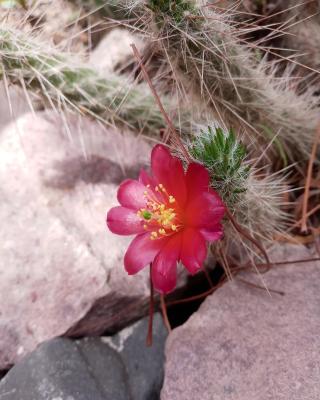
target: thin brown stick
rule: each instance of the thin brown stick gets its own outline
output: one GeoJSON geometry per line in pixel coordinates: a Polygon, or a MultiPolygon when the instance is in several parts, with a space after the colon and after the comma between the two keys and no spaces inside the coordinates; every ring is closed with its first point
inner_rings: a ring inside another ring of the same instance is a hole
{"type": "MultiPolygon", "coordinates": [[[[319,204],[306,213],[305,217],[308,218],[320,209],[320,204],[319,204]]],[[[289,230],[288,228],[288,232],[293,230],[293,229],[301,224],[302,224],[302,218],[296,222],[292,225],[291,225],[289,230]]]]}
{"type": "Polygon", "coordinates": [[[151,263],[150,265],[150,290],[149,309],[149,313],[148,328],[148,332],[146,340],[146,344],[149,348],[150,347],[152,346],[153,336],[153,326],[154,306],[154,291],[151,273],[152,265],[151,263]]]}
{"type": "Polygon", "coordinates": [[[304,193],[302,209],[302,214],[301,231],[306,233],[307,229],[307,216],[308,206],[310,187],[311,183],[313,166],[316,156],[316,154],[320,138],[320,122],[317,127],[315,136],[312,148],[311,154],[308,165],[307,174],[304,193]]]}
{"type": "Polygon", "coordinates": [[[282,291],[280,291],[272,289],[266,289],[266,287],[262,286],[259,285],[241,278],[239,278],[235,279],[249,286],[259,289],[269,292],[273,293],[283,296],[286,294],[282,291]]]}
{"type": "Polygon", "coordinates": [[[166,305],[165,301],[164,296],[162,293],[160,297],[161,308],[163,319],[165,325],[169,333],[172,331],[171,326],[168,318],[166,305]]]}
{"type": "Polygon", "coordinates": [[[200,300],[212,294],[213,293],[224,284],[227,280],[226,278],[222,278],[224,279],[219,283],[213,287],[206,291],[197,295],[191,296],[184,299],[175,300],[168,302],[168,306],[170,306],[182,304],[198,300],[200,300]]]}
{"type": "Polygon", "coordinates": [[[234,218],[232,214],[227,207],[225,207],[226,211],[226,213],[230,221],[233,226],[240,234],[246,238],[256,246],[261,252],[266,260],[267,268],[270,269],[271,265],[270,260],[266,251],[263,246],[239,225],[234,218]]]}
{"type": "Polygon", "coordinates": [[[210,288],[213,288],[214,286],[209,273],[207,268],[205,267],[203,267],[203,270],[207,280],[210,288]]]}
{"type": "MultiPolygon", "coordinates": [[[[271,265],[273,267],[292,264],[306,263],[320,261],[320,257],[314,257],[316,258],[312,258],[302,259],[292,260],[276,262],[272,262],[271,265]]],[[[252,267],[252,263],[248,263],[248,264],[237,266],[233,266],[233,272],[237,272],[245,270],[252,267]]],[[[255,264],[256,267],[263,267],[267,266],[267,264],[259,263],[260,264],[255,264]]]]}
{"type": "Polygon", "coordinates": [[[172,122],[164,108],[162,103],[152,82],[148,74],[144,65],[140,54],[135,44],[131,44],[133,51],[134,55],[138,61],[143,75],[149,86],[162,114],[169,128],[181,150],[187,161],[190,162],[191,158],[183,144],[172,122]]]}
{"type": "MultiPolygon", "coordinates": [[[[167,306],[172,306],[186,303],[202,299],[212,294],[226,282],[229,281],[225,275],[220,282],[212,288],[198,295],[191,296],[187,298],[183,299],[175,300],[168,302],[167,306]]],[[[311,262],[320,261],[320,257],[316,258],[312,258],[292,260],[287,261],[283,261],[271,263],[271,266],[279,266],[291,264],[306,263],[311,262]]],[[[236,265],[232,270],[234,276],[240,272],[252,267],[251,263],[246,265],[240,266],[236,267],[236,265]]],[[[256,267],[264,267],[269,265],[261,263],[256,265],[256,267]]],[[[285,293],[267,289],[271,292],[274,292],[281,295],[285,293]]],[[[266,287],[259,286],[260,289],[266,290],[266,287]]],[[[256,288],[258,285],[253,284],[256,288]]],[[[245,283],[249,283],[246,280],[245,283]]]]}

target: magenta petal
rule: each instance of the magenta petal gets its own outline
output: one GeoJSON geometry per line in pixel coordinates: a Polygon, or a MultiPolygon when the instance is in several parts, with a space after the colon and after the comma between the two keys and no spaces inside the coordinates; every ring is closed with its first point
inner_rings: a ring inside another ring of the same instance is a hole
{"type": "Polygon", "coordinates": [[[125,208],[127,207],[118,206],[110,209],[107,215],[106,219],[107,225],[111,232],[121,235],[129,235],[136,234],[140,233],[144,231],[143,226],[141,219],[137,216],[136,212],[131,209],[125,208]]]}
{"type": "Polygon", "coordinates": [[[222,238],[223,234],[223,229],[221,224],[220,223],[212,226],[211,227],[209,226],[200,230],[201,234],[202,234],[206,241],[211,242],[216,241],[222,238]]]}
{"type": "Polygon", "coordinates": [[[163,184],[169,195],[173,195],[181,206],[185,203],[187,194],[184,170],[183,169],[182,162],[177,158],[172,156],[166,147],[162,145],[156,145],[152,152],[151,159],[152,172],[154,177],[158,184],[160,183],[163,184]]]}
{"type": "Polygon", "coordinates": [[[209,189],[209,174],[205,167],[199,164],[195,163],[190,163],[187,170],[186,175],[186,182],[188,194],[188,199],[193,198],[198,195],[202,192],[207,192],[209,189]]]}
{"type": "Polygon", "coordinates": [[[144,193],[147,189],[143,184],[135,180],[128,179],[121,183],[118,190],[117,196],[119,203],[123,206],[134,210],[138,210],[146,206],[146,198],[144,197],[144,193]]]}
{"type": "Polygon", "coordinates": [[[195,274],[197,272],[201,269],[206,257],[207,251],[206,243],[204,238],[198,230],[192,229],[186,229],[183,233],[183,238],[181,252],[181,262],[191,274],[195,274]]]}
{"type": "Polygon", "coordinates": [[[159,181],[164,180],[162,179],[167,177],[163,175],[164,169],[168,169],[168,167],[170,164],[173,157],[171,155],[169,151],[165,146],[161,145],[156,145],[153,149],[151,155],[151,166],[152,172],[154,177],[159,181]]]}
{"type": "Polygon", "coordinates": [[[181,247],[182,235],[176,234],[170,238],[162,249],[156,257],[152,265],[152,279],[155,289],[162,293],[167,293],[171,291],[175,288],[176,284],[177,274],[177,261],[179,260],[181,247]]]}
{"type": "Polygon", "coordinates": [[[208,192],[204,192],[189,202],[186,211],[187,225],[193,227],[206,228],[215,225],[220,222],[224,214],[225,210],[224,204],[216,192],[211,190],[208,192]]]}
{"type": "Polygon", "coordinates": [[[130,244],[125,255],[124,260],[124,265],[126,270],[130,275],[134,274],[138,272],[147,265],[151,263],[159,252],[161,248],[165,245],[166,239],[150,240],[150,232],[142,234],[136,236],[130,244]]]}
{"type": "Polygon", "coordinates": [[[141,169],[140,171],[139,178],[139,182],[146,186],[149,185],[152,187],[156,186],[155,185],[154,181],[144,169],[141,169]]]}

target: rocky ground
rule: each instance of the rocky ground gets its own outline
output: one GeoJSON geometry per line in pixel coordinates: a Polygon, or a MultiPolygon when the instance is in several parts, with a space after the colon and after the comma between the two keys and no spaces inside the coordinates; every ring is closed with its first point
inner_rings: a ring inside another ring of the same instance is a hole
{"type": "MultiPolygon", "coordinates": [[[[263,275],[247,273],[226,284],[203,302],[199,310],[188,305],[169,309],[174,326],[184,322],[168,335],[160,315],[155,315],[153,347],[146,347],[145,342],[148,321],[145,317],[149,296],[148,271],[137,276],[128,276],[123,269],[122,258],[130,239],[113,235],[105,227],[106,210],[116,204],[116,186],[126,177],[136,177],[140,168],[148,163],[151,144],[129,132],[103,126],[88,119],[39,110],[33,113],[22,91],[9,87],[10,106],[6,89],[0,87],[0,215],[1,219],[0,236],[0,400],[157,400],[181,400],[188,399],[211,400],[318,400],[320,396],[320,262],[294,263],[277,267],[263,275]],[[269,288],[270,292],[248,285],[243,280],[269,288]],[[179,317],[193,312],[186,322],[179,317]]],[[[128,34],[115,30],[104,38],[90,58],[90,63],[101,66],[101,73],[108,73],[127,60],[131,53],[126,50],[130,41],[128,34]],[[121,51],[114,57],[114,49],[121,47],[121,51]]],[[[273,261],[305,259],[316,256],[316,249],[296,245],[280,244],[269,251],[273,261]]]]}
{"type": "Polygon", "coordinates": [[[42,344],[35,350],[9,371],[0,384],[0,399],[25,400],[87,400],[91,399],[98,400],[112,399],[117,400],[150,400],[159,398],[159,394],[163,380],[164,358],[164,345],[167,334],[160,316],[156,315],[154,321],[154,343],[151,348],[145,347],[145,336],[148,322],[146,318],[111,337],[87,338],[79,340],[72,340],[65,338],[56,338],[42,344]]]}

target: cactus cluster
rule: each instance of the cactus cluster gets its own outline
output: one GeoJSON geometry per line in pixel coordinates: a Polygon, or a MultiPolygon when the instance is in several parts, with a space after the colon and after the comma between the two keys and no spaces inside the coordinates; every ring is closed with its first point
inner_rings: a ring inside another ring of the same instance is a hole
{"type": "Polygon", "coordinates": [[[229,207],[233,207],[238,202],[240,197],[247,189],[247,182],[250,171],[250,166],[244,162],[247,154],[245,146],[237,140],[235,133],[232,129],[225,133],[220,127],[213,127],[208,126],[207,130],[202,130],[189,145],[189,151],[193,158],[204,165],[209,172],[212,178],[212,185],[214,189],[218,191],[223,199],[229,207]]]}
{"type": "Polygon", "coordinates": [[[283,211],[283,194],[287,188],[284,182],[284,177],[278,174],[273,175],[258,173],[249,160],[246,148],[236,136],[233,130],[225,131],[221,127],[210,126],[206,129],[201,129],[194,139],[188,143],[188,149],[194,160],[204,165],[210,174],[212,188],[218,192],[231,212],[235,215],[238,220],[251,234],[264,240],[271,240],[275,232],[282,230],[288,217],[283,211]]]}
{"type": "MultiPolygon", "coordinates": [[[[106,78],[102,77],[92,68],[71,56],[58,51],[41,43],[29,34],[3,26],[0,30],[0,55],[2,66],[0,76],[4,74],[7,81],[13,84],[20,84],[28,90],[39,95],[48,106],[60,107],[91,116],[103,122],[123,124],[139,132],[144,131],[156,136],[161,128],[165,128],[164,120],[148,87],[144,84],[136,85],[128,79],[125,79],[115,75],[110,75],[106,78]]],[[[174,107],[174,101],[164,98],[165,106],[169,109],[174,107]]]]}
{"type": "Polygon", "coordinates": [[[240,129],[246,132],[250,139],[264,138],[267,144],[270,140],[270,133],[285,150],[290,160],[296,161],[309,156],[314,136],[314,132],[318,118],[317,100],[308,93],[299,95],[296,91],[296,86],[286,71],[280,75],[276,67],[278,62],[268,62],[256,55],[260,52],[254,43],[246,43],[243,38],[245,31],[240,28],[236,30],[231,27],[226,14],[215,11],[214,7],[204,7],[191,1],[182,1],[183,8],[188,10],[182,19],[182,11],[175,12],[171,5],[177,2],[148,0],[135,2],[138,23],[140,28],[144,30],[147,37],[155,38],[173,70],[174,74],[187,93],[191,92],[198,97],[204,107],[209,106],[215,118],[222,124],[240,129]]]}
{"type": "MultiPolygon", "coordinates": [[[[161,100],[183,138],[193,159],[206,166],[210,174],[212,187],[219,192],[231,211],[254,236],[271,239],[275,231],[280,229],[286,217],[282,210],[284,192],[287,188],[284,177],[270,167],[259,170],[254,161],[269,144],[284,166],[291,161],[302,164],[309,156],[318,119],[318,99],[307,90],[298,94],[297,85],[290,75],[290,69],[279,71],[277,61],[267,61],[258,45],[245,40],[245,29],[241,23],[235,30],[227,13],[219,12],[219,8],[204,6],[202,1],[184,0],[171,1],[167,0],[69,0],[87,9],[102,11],[103,15],[121,19],[128,17],[125,26],[143,33],[150,49],[157,48],[157,64],[165,65],[172,73],[171,83],[176,82],[180,98],[176,100],[160,93],[161,100]],[[193,110],[201,110],[200,118],[195,122],[188,110],[177,111],[177,104],[184,105],[190,102],[193,110]],[[208,127],[193,135],[197,124],[208,127]],[[242,142],[237,136],[241,132],[242,142]]],[[[21,85],[28,92],[32,92],[40,96],[46,106],[66,109],[88,115],[105,123],[125,125],[138,132],[154,135],[167,126],[148,86],[144,83],[138,84],[125,75],[102,77],[89,65],[69,54],[41,42],[33,36],[3,25],[0,29],[0,40],[1,74],[7,82],[21,85]]],[[[175,87],[170,87],[165,93],[175,92],[175,87]]]]}

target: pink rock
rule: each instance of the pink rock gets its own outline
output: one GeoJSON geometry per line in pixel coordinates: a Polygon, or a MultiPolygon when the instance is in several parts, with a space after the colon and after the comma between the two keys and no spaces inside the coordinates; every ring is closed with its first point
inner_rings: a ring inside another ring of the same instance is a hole
{"type": "Polygon", "coordinates": [[[30,106],[26,97],[22,89],[17,86],[13,85],[6,87],[3,81],[0,84],[0,130],[2,130],[5,126],[7,124],[16,118],[25,113],[30,112],[30,106]]]}
{"type": "MultiPolygon", "coordinates": [[[[253,274],[247,274],[241,277],[261,285],[266,284],[268,288],[283,291],[286,295],[269,294],[265,291],[251,287],[235,279],[206,299],[198,311],[182,326],[172,331],[167,342],[165,376],[161,400],[188,400],[192,399],[211,400],[316,400],[320,398],[320,261],[275,267],[260,278],[253,274]]],[[[316,257],[314,252],[302,246],[290,245],[276,245],[271,254],[273,261],[286,261],[316,257]]]]}
{"type": "Polygon", "coordinates": [[[129,134],[123,134],[87,120],[76,117],[70,118],[66,124],[62,118],[53,113],[34,116],[28,114],[20,118],[0,133],[0,217],[1,221],[0,236],[0,369],[14,363],[44,340],[67,333],[76,335],[96,334],[123,326],[141,315],[147,303],[149,294],[147,273],[134,277],[126,275],[122,263],[122,259],[130,238],[114,236],[105,227],[105,216],[107,209],[116,204],[116,185],[126,176],[136,176],[141,165],[149,160],[149,145],[129,134]]]}

